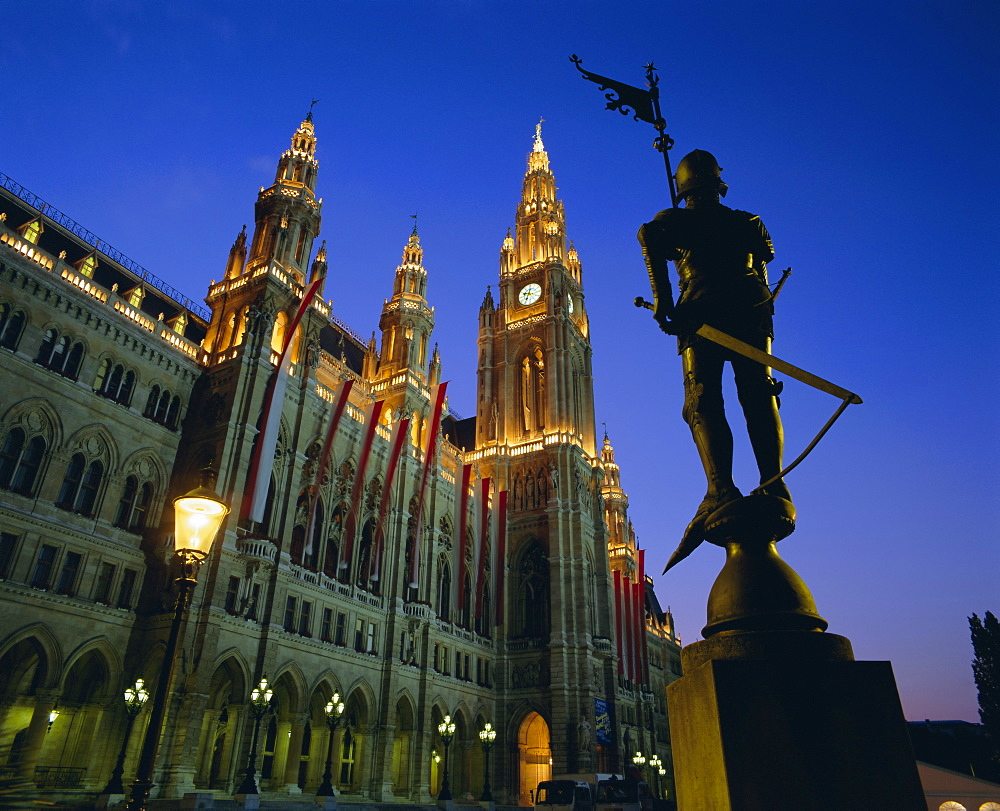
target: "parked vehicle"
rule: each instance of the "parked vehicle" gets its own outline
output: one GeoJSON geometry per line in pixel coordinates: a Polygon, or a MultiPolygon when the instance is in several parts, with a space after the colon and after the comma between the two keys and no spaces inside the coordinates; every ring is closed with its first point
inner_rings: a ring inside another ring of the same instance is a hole
{"type": "Polygon", "coordinates": [[[594,786],[584,781],[568,779],[557,779],[539,782],[535,794],[535,807],[547,811],[594,811],[594,786]]]}

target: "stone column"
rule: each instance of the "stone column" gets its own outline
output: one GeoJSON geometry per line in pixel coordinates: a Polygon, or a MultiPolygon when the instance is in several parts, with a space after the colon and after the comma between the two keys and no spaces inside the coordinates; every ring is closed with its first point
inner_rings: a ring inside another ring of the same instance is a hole
{"type": "MultiPolygon", "coordinates": [[[[394,797],[392,775],[392,761],[396,726],[391,724],[384,727],[379,733],[381,738],[380,745],[374,753],[372,772],[370,784],[373,800],[380,801],[392,801],[394,797]]],[[[375,729],[371,731],[374,739],[375,729]]]]}
{"type": "Polygon", "coordinates": [[[304,731],[308,718],[307,714],[302,713],[291,716],[290,733],[286,753],[284,773],[284,790],[290,794],[301,794],[302,790],[298,785],[298,779],[304,731]]]}
{"type": "Polygon", "coordinates": [[[35,698],[35,706],[29,724],[21,759],[17,767],[17,780],[33,782],[35,770],[38,764],[48,728],[48,717],[60,694],[58,690],[37,690],[35,698]]]}

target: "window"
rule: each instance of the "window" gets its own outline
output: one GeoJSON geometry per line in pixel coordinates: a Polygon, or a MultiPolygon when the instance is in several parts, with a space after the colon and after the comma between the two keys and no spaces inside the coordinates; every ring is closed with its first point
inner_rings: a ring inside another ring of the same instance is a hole
{"type": "Polygon", "coordinates": [[[105,605],[109,604],[111,590],[116,568],[114,564],[103,562],[99,568],[93,596],[94,601],[105,605]]]}
{"type": "Polygon", "coordinates": [[[260,584],[252,584],[250,597],[246,614],[246,619],[257,622],[258,617],[258,609],[260,594],[260,584]]]}
{"type": "Polygon", "coordinates": [[[438,590],[438,617],[446,621],[450,621],[451,579],[450,567],[443,555],[439,561],[438,590]]]}
{"type": "Polygon", "coordinates": [[[108,359],[104,359],[101,363],[95,383],[95,391],[105,397],[121,404],[128,405],[130,402],[135,383],[135,374],[131,371],[127,371],[122,364],[114,364],[108,359]]]}
{"type": "Polygon", "coordinates": [[[75,594],[75,586],[77,577],[82,559],[82,555],[75,552],[67,552],[63,560],[56,586],[56,592],[63,595],[72,596],[75,594]]]}
{"type": "Polygon", "coordinates": [[[161,390],[158,385],[154,385],[149,393],[143,415],[172,429],[176,428],[180,409],[180,399],[179,395],[173,395],[166,389],[161,390]]]}
{"type": "Polygon", "coordinates": [[[147,482],[139,486],[137,476],[131,475],[127,477],[121,499],[119,503],[114,521],[115,526],[140,534],[145,527],[147,512],[152,500],[153,489],[151,483],[147,482]]]}
{"type": "Polygon", "coordinates": [[[370,622],[367,625],[366,652],[372,654],[377,653],[376,646],[377,627],[374,623],[370,622]]]}
{"type": "Polygon", "coordinates": [[[332,642],[331,630],[332,628],[332,608],[324,608],[323,611],[321,627],[321,640],[325,642],[332,642]]]}
{"type": "Polygon", "coordinates": [[[364,652],[364,647],[365,623],[363,619],[357,618],[355,625],[354,648],[356,652],[364,652]]]}
{"type": "Polygon", "coordinates": [[[119,591],[117,607],[123,609],[127,609],[131,608],[132,593],[137,575],[136,570],[125,569],[119,591]]]}
{"type": "Polygon", "coordinates": [[[289,595],[286,599],[285,613],[283,627],[286,632],[295,633],[295,622],[297,603],[297,599],[289,595]]]}
{"type": "Polygon", "coordinates": [[[11,533],[0,533],[0,579],[8,579],[13,569],[17,540],[17,536],[11,533]]]}
{"type": "Polygon", "coordinates": [[[45,440],[40,436],[36,436],[27,442],[25,433],[20,427],[11,429],[0,448],[0,489],[7,489],[26,496],[33,495],[36,478],[43,458],[46,446],[45,440]]]}
{"type": "Polygon", "coordinates": [[[49,587],[51,575],[57,553],[57,548],[51,545],[43,544],[36,559],[35,565],[29,580],[29,585],[35,588],[42,589],[46,589],[49,587]]]}
{"type": "Polygon", "coordinates": [[[43,340],[36,357],[35,362],[42,366],[72,379],[76,378],[81,364],[84,350],[83,344],[79,342],[73,343],[69,337],[59,335],[55,329],[49,328],[45,333],[43,340]]]}
{"type": "Polygon", "coordinates": [[[311,602],[303,600],[301,605],[301,609],[299,614],[298,631],[299,635],[306,637],[310,637],[310,623],[312,606],[311,602]]]}
{"type": "Polygon", "coordinates": [[[44,232],[44,226],[40,218],[35,218],[18,229],[22,237],[26,242],[37,245],[40,234],[44,232]]]}
{"type": "Polygon", "coordinates": [[[61,508],[88,516],[93,516],[99,488],[103,475],[103,464],[96,459],[88,465],[84,456],[78,453],[72,457],[62,484],[56,504],[61,508]]]}
{"type": "Polygon", "coordinates": [[[338,613],[337,617],[334,643],[339,646],[345,646],[346,626],[346,615],[342,613],[338,613]]]}
{"type": "Polygon", "coordinates": [[[224,607],[228,614],[235,615],[238,613],[238,602],[240,582],[240,577],[230,576],[229,578],[224,607]]]}
{"type": "Polygon", "coordinates": [[[15,350],[20,339],[25,321],[24,312],[13,310],[9,304],[0,303],[0,347],[15,350]]]}

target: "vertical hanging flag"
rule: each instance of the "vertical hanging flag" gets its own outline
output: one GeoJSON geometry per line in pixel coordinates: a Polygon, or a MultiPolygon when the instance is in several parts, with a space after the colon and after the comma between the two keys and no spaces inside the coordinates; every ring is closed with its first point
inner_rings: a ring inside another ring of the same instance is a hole
{"type": "Polygon", "coordinates": [[[370,574],[370,581],[378,582],[381,575],[381,567],[382,551],[384,543],[385,527],[391,506],[392,483],[396,472],[403,447],[407,438],[411,418],[407,417],[399,420],[394,424],[390,437],[386,472],[379,503],[379,511],[373,544],[370,574]]]}
{"type": "Polygon", "coordinates": [[[259,523],[264,517],[268,489],[277,442],[281,413],[288,379],[287,356],[294,334],[324,279],[319,277],[307,287],[299,307],[284,336],[283,343],[276,367],[267,385],[261,419],[261,427],[250,461],[248,479],[248,490],[242,503],[243,517],[259,523]]]}
{"type": "Polygon", "coordinates": [[[623,576],[622,583],[623,630],[626,658],[626,678],[634,683],[635,675],[633,610],[634,602],[631,578],[623,576]]]}
{"type": "Polygon", "coordinates": [[[648,670],[648,642],[646,630],[645,609],[646,600],[645,563],[645,550],[638,550],[638,573],[639,577],[638,590],[638,601],[637,606],[638,618],[641,682],[649,685],[648,670]]]}
{"type": "Polygon", "coordinates": [[[619,675],[623,675],[625,670],[622,624],[620,597],[622,582],[621,573],[616,569],[613,574],[613,607],[612,616],[614,620],[614,629],[616,641],[616,651],[618,658],[618,663],[617,670],[619,675]]]}
{"type": "Polygon", "coordinates": [[[452,609],[460,615],[464,602],[465,590],[464,586],[465,582],[466,537],[468,528],[468,517],[469,490],[472,472],[472,465],[467,464],[462,466],[460,473],[456,478],[455,519],[453,523],[456,533],[453,545],[454,552],[452,586],[452,609]]]}
{"type": "Polygon", "coordinates": [[[360,509],[366,477],[366,469],[379,419],[384,405],[383,399],[370,404],[366,410],[364,418],[364,427],[358,464],[352,489],[349,511],[345,522],[341,547],[341,557],[338,568],[342,575],[347,575],[353,552],[353,544],[356,532],[357,519],[360,509]]]}
{"type": "Polygon", "coordinates": [[[344,411],[354,384],[354,379],[344,379],[340,384],[335,392],[333,402],[330,408],[331,414],[325,437],[318,460],[311,492],[312,497],[306,531],[306,541],[305,554],[312,554],[316,508],[319,501],[319,494],[325,475],[331,449],[342,415],[344,411]]]}
{"type": "Polygon", "coordinates": [[[509,491],[504,490],[497,493],[497,502],[494,507],[493,560],[492,569],[496,610],[495,617],[495,625],[502,625],[504,618],[504,602],[507,528],[507,507],[509,491]]]}
{"type": "Polygon", "coordinates": [[[415,540],[411,564],[409,588],[417,589],[419,584],[418,578],[419,574],[420,547],[422,542],[424,510],[424,503],[430,474],[433,464],[437,443],[437,436],[440,425],[447,384],[443,382],[435,385],[431,389],[432,413],[428,433],[424,463],[419,485],[416,524],[415,540]]]}
{"type": "Polygon", "coordinates": [[[474,555],[476,578],[474,598],[475,602],[474,616],[476,620],[482,620],[482,611],[483,593],[485,581],[485,553],[489,539],[489,531],[491,520],[491,514],[489,509],[491,478],[487,477],[480,481],[480,491],[477,503],[478,521],[478,530],[476,534],[476,550],[474,555]]]}

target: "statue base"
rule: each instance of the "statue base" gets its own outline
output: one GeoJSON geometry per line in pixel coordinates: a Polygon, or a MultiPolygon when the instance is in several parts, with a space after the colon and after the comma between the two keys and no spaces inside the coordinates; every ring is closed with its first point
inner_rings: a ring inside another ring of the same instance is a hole
{"type": "Polygon", "coordinates": [[[705,639],[681,650],[683,677],[666,687],[679,811],[752,811],[869,808],[924,811],[926,806],[890,662],[856,662],[848,639],[828,633],[805,582],[778,556],[775,544],[794,530],[795,511],[789,500],[757,493],[722,506],[706,520],[706,540],[726,548],[727,560],[709,596],[705,639]]]}
{"type": "Polygon", "coordinates": [[[683,677],[666,687],[679,811],[703,811],[795,809],[799,811],[857,808],[890,808],[900,811],[925,811],[926,807],[890,663],[853,661],[849,640],[835,635],[804,631],[726,632],[687,646],[682,652],[683,677]]]}

